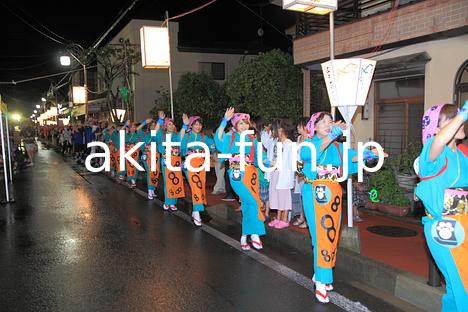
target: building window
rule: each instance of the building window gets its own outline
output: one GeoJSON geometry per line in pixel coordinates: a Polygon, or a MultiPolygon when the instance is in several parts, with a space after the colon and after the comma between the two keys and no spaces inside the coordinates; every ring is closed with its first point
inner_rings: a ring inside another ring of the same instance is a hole
{"type": "MultiPolygon", "coordinates": [[[[359,4],[361,13],[360,17],[366,17],[384,12],[391,10],[395,4],[395,0],[360,0],[359,4]]],[[[400,7],[407,4],[418,1],[420,0],[399,0],[398,5],[400,7]]]]}
{"type": "Polygon", "coordinates": [[[398,155],[406,148],[409,143],[419,144],[421,141],[421,121],[424,111],[424,77],[412,78],[375,82],[375,138],[385,149],[391,155],[398,155]]]}
{"type": "Polygon", "coordinates": [[[454,97],[455,101],[453,102],[459,106],[462,106],[465,100],[468,100],[468,60],[466,60],[459,69],[456,76],[455,80],[454,97]]]}
{"type": "Polygon", "coordinates": [[[199,62],[200,72],[204,73],[210,76],[215,80],[225,80],[225,64],[223,63],[203,62],[199,62]]]}

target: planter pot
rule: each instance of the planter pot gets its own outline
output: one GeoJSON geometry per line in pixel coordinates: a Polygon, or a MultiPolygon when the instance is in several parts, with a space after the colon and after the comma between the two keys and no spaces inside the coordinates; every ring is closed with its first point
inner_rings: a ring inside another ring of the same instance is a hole
{"type": "Polygon", "coordinates": [[[389,214],[395,216],[402,217],[407,216],[411,209],[411,205],[403,206],[399,206],[386,204],[376,203],[367,203],[369,204],[365,207],[372,210],[377,210],[381,212],[389,214]]]}
{"type": "Polygon", "coordinates": [[[415,187],[417,183],[418,177],[415,175],[411,175],[399,173],[395,173],[396,178],[398,185],[402,188],[406,190],[410,190],[410,191],[414,190],[415,187]]]}

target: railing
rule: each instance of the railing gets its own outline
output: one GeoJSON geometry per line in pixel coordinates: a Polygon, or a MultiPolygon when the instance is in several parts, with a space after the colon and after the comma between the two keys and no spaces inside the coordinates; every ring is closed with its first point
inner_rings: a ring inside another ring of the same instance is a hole
{"type": "MultiPolygon", "coordinates": [[[[351,23],[364,18],[390,11],[398,2],[398,8],[425,0],[338,0],[338,10],[334,13],[335,26],[338,26],[351,23]]],[[[297,16],[296,29],[296,37],[301,37],[318,32],[328,30],[329,28],[328,15],[298,14],[297,16]]]]}

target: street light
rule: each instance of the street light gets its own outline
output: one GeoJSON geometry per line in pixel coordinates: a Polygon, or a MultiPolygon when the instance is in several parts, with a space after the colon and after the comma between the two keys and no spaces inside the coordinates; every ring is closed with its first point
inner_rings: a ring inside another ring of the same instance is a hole
{"type": "MultiPolygon", "coordinates": [[[[88,118],[88,110],[87,87],[87,75],[86,62],[82,62],[77,56],[75,56],[74,52],[79,53],[83,55],[85,49],[78,44],[73,44],[67,49],[70,56],[65,55],[60,57],[60,61],[63,67],[64,66],[69,66],[71,63],[70,55],[71,56],[83,67],[84,81],[84,86],[82,87],[84,91],[85,95],[81,99],[85,98],[84,99],[84,101],[79,103],[86,105],[85,106],[85,120],[89,119],[88,118]]],[[[74,92],[75,94],[75,87],[73,87],[73,97],[75,97],[74,92]]],[[[76,104],[78,102],[72,101],[76,104]]]]}
{"type": "Polygon", "coordinates": [[[61,56],[60,58],[60,62],[62,66],[70,66],[71,64],[71,60],[69,56],[61,56]]]}
{"type": "Polygon", "coordinates": [[[42,102],[46,102],[47,101],[43,96],[41,99],[42,102]]]}
{"type": "Polygon", "coordinates": [[[291,10],[300,12],[305,13],[309,13],[322,15],[330,13],[337,10],[337,0],[283,0],[283,9],[291,10]]]}
{"type": "Polygon", "coordinates": [[[32,111],[35,113],[37,113],[37,110],[32,111]]]}
{"type": "MultiPolygon", "coordinates": [[[[338,5],[337,0],[283,0],[283,9],[285,9],[303,13],[317,14],[322,15],[329,13],[330,45],[330,60],[334,60],[334,11],[338,10],[338,5]]],[[[331,107],[331,112],[334,119],[335,116],[335,107],[331,107]]]]}
{"type": "Polygon", "coordinates": [[[13,113],[11,116],[12,119],[17,122],[21,121],[22,117],[21,115],[17,113],[13,113]]]}
{"type": "Polygon", "coordinates": [[[41,105],[37,104],[36,107],[38,109],[42,108],[41,107],[41,105]]]}

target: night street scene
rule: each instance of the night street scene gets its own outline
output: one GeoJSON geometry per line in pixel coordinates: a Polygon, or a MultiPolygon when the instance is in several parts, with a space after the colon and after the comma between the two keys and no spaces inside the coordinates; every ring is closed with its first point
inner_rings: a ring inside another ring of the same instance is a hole
{"type": "Polygon", "coordinates": [[[0,0],[0,23],[4,40],[0,52],[0,311],[267,311],[355,311],[359,312],[422,311],[468,312],[468,20],[468,0],[204,0],[26,1],[0,0]]]}

